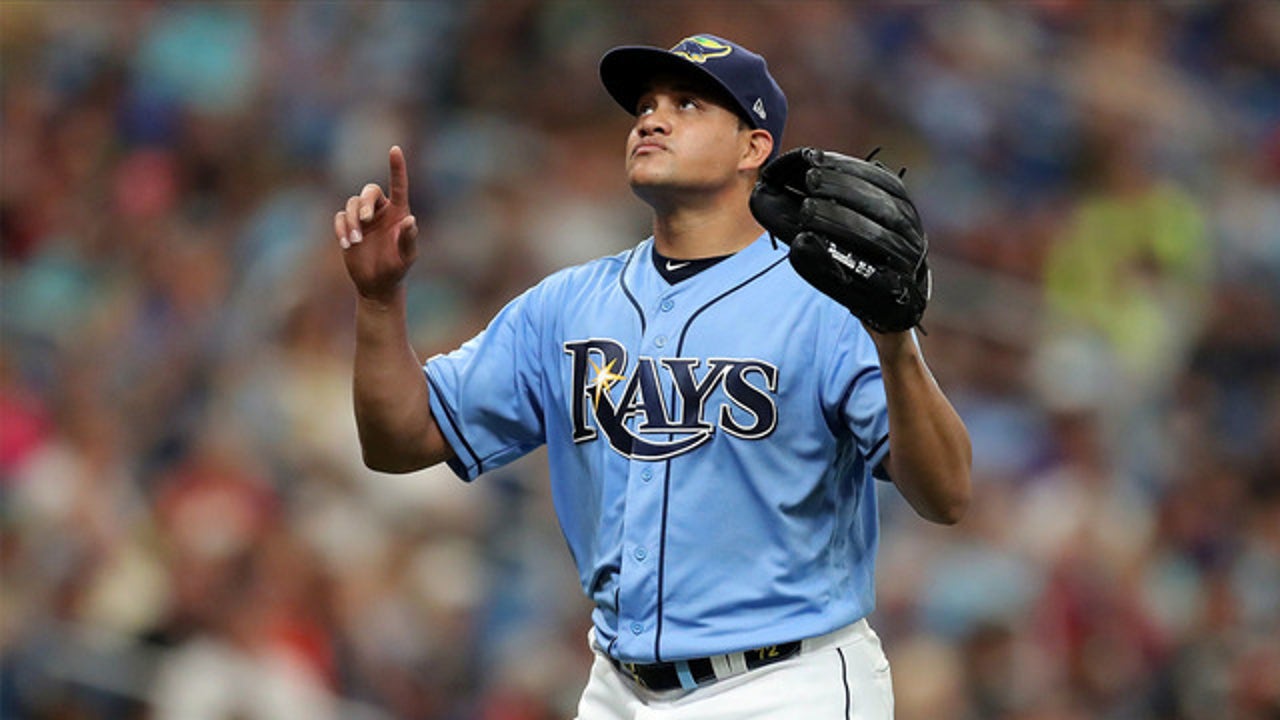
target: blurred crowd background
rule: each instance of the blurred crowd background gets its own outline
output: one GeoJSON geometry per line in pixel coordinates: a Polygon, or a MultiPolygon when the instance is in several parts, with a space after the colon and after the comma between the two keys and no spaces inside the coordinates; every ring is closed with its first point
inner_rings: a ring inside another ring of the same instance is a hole
{"type": "Polygon", "coordinates": [[[968,424],[976,450],[973,511],[957,528],[931,528],[885,485],[876,626],[893,664],[900,719],[1277,718],[1280,705],[1280,2],[1088,3],[593,2],[588,0],[495,0],[488,2],[3,2],[0,6],[0,331],[0,718],[539,720],[570,717],[588,668],[588,613],[548,501],[546,469],[537,455],[466,486],[442,468],[405,476],[376,475],[361,466],[349,396],[354,300],[331,229],[333,214],[367,181],[385,182],[387,148],[403,145],[424,245],[409,282],[413,340],[422,357],[456,347],[512,297],[551,271],[633,245],[648,235],[648,212],[624,185],[622,149],[630,121],[598,85],[597,58],[616,43],[671,45],[695,31],[725,35],[763,53],[792,101],[784,148],[808,143],[860,154],[881,145],[886,162],[904,165],[931,235],[936,289],[922,341],[935,373],[968,424]]]}

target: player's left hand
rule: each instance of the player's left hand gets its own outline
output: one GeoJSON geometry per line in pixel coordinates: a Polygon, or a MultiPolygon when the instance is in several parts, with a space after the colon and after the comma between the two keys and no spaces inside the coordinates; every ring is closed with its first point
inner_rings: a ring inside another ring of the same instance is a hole
{"type": "Polygon", "coordinates": [[[750,210],[763,227],[791,247],[790,260],[797,273],[818,289],[846,307],[870,329],[882,333],[906,331],[919,323],[929,299],[932,281],[926,260],[927,241],[919,215],[899,175],[869,157],[864,160],[834,152],[805,147],[787,151],[765,166],[750,198],[750,210]]]}

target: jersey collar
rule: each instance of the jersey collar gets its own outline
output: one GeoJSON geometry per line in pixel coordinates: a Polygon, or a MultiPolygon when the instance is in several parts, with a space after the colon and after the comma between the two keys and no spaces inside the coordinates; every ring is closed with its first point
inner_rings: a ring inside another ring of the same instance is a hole
{"type": "MultiPolygon", "coordinates": [[[[636,289],[639,297],[650,299],[645,305],[656,304],[666,300],[675,300],[678,305],[690,310],[711,300],[726,290],[750,279],[787,254],[790,249],[784,244],[772,242],[767,232],[732,256],[701,272],[696,276],[673,286],[667,283],[653,266],[654,241],[651,236],[637,246],[633,257],[626,270],[625,279],[628,286],[636,289]]],[[[654,309],[646,306],[645,311],[648,315],[654,309]]]]}

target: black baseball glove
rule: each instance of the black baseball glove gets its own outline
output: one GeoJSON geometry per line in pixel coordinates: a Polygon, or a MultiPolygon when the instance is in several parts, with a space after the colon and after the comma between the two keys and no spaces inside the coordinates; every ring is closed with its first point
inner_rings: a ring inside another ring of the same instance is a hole
{"type": "Polygon", "coordinates": [[[750,210],[761,225],[791,247],[790,260],[797,273],[818,289],[846,307],[868,327],[879,332],[898,332],[918,325],[931,293],[931,276],[926,262],[927,240],[917,211],[908,194],[900,176],[873,159],[874,152],[864,160],[829,151],[805,147],[787,151],[765,166],[750,198],[750,210]]]}

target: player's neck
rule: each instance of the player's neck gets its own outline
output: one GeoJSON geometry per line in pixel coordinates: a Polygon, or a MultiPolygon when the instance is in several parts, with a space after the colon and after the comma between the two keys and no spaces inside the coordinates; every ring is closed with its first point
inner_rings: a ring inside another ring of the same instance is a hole
{"type": "Polygon", "coordinates": [[[694,259],[727,255],[737,252],[753,242],[763,231],[743,202],[741,209],[709,208],[684,208],[668,212],[655,212],[653,225],[655,248],[664,256],[674,259],[694,259]]]}

